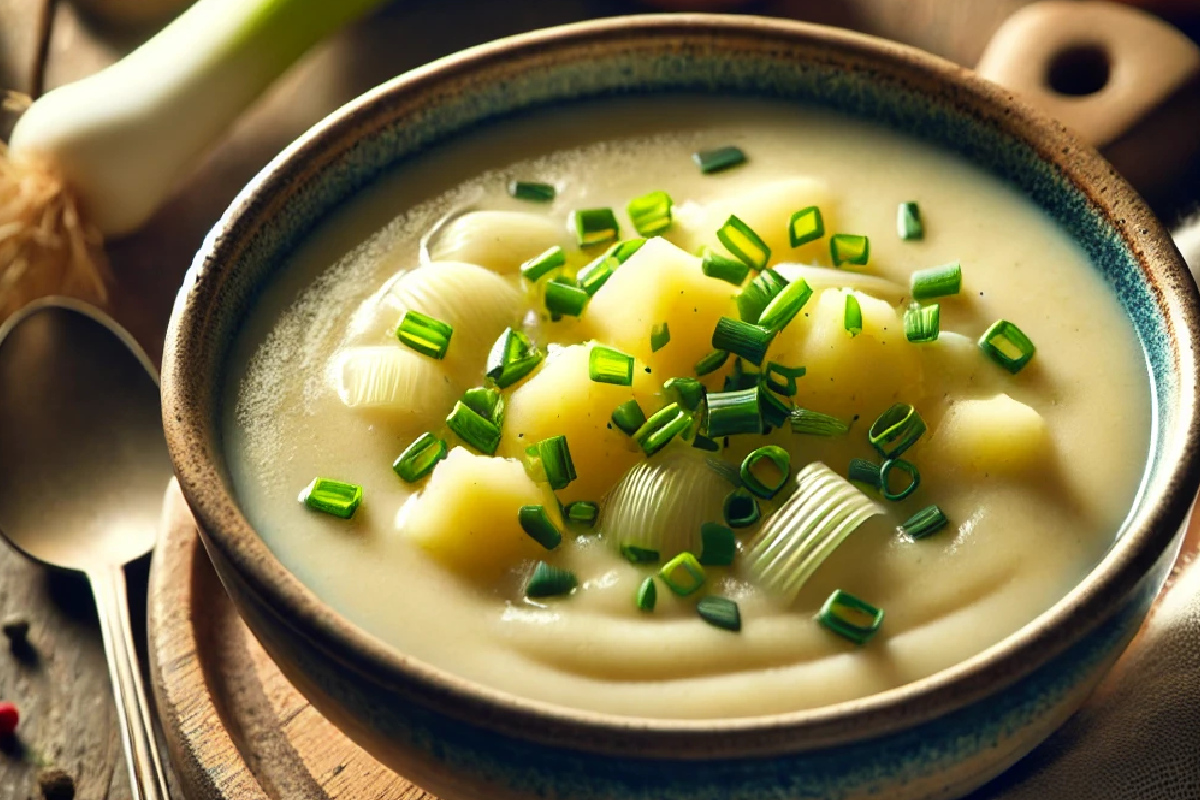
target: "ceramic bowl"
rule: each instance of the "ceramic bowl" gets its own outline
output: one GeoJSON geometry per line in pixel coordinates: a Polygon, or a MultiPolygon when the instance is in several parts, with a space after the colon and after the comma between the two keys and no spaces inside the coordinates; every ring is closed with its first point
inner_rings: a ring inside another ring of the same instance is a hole
{"type": "Polygon", "coordinates": [[[838,30],[769,19],[709,16],[664,16],[612,19],[536,32],[466,51],[404,75],[345,106],[282,153],[239,195],[206,240],[179,294],[167,339],[163,374],[164,416],[171,457],[217,571],[251,629],[286,674],[317,708],[378,759],[448,800],[529,797],[784,800],[795,798],[942,798],[960,795],[999,773],[1037,744],[1077,708],[1134,635],[1170,568],[1198,482],[1197,290],[1169,238],[1136,195],[1099,156],[1058,125],[966,70],[910,48],[838,30]],[[959,153],[1015,185],[1080,243],[1133,320],[1153,378],[1153,447],[1139,500],[1110,552],[1074,591],[1015,635],[962,664],[901,688],[830,707],[766,717],[698,722],[618,718],[529,701],[465,681],[394,651],[333,612],[281,566],[246,520],[233,497],[218,432],[219,392],[231,344],[260,290],[311,225],[382,173],[430,146],[500,116],[587,97],[680,92],[763,96],[828,107],[899,129],[959,153]]]}

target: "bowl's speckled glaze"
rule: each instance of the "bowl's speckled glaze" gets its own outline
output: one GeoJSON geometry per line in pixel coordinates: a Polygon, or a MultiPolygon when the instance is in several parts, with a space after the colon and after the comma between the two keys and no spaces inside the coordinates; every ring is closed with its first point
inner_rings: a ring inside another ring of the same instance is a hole
{"type": "Polygon", "coordinates": [[[402,76],[341,109],[278,157],[241,193],[207,239],[179,293],[164,354],[164,418],[172,459],[218,572],[253,631],[300,691],[375,756],[446,799],[544,797],[601,798],[940,798],[960,795],[998,773],[1042,740],[1080,704],[1134,634],[1168,572],[1199,480],[1196,354],[1200,338],[1196,288],[1170,240],[1141,201],[1101,158],[1058,126],[967,71],[909,48],[849,33],[796,23],[744,17],[672,16],[613,19],[538,32],[470,50],[402,76]],[[610,717],[532,702],[474,685],[391,650],[330,610],[280,565],[240,513],[231,491],[218,436],[219,390],[230,345],[260,290],[313,223],[383,172],[455,133],[525,109],[607,94],[681,92],[764,96],[831,107],[886,124],[958,152],[1016,185],[1081,244],[1129,313],[1146,352],[1153,385],[1153,452],[1139,499],[1107,557],[1073,592],[1013,637],[952,669],[895,690],[827,708],[760,718],[698,722],[610,717]]]}

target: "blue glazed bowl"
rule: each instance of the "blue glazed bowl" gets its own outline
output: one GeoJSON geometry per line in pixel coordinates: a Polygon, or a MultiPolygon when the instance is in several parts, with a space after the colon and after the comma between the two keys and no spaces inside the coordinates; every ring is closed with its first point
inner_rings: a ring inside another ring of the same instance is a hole
{"type": "Polygon", "coordinates": [[[317,708],[381,761],[446,799],[527,797],[790,800],[802,798],[946,798],[962,795],[997,774],[1035,746],[1076,709],[1133,637],[1170,568],[1200,477],[1197,458],[1197,291],[1180,257],[1144,204],[1098,155],[1057,125],[965,70],[909,48],[841,31],[776,20],[711,16],[666,16],[606,20],[537,32],[473,49],[402,76],[344,107],[281,154],[240,194],[206,240],[178,297],[167,340],[163,374],[164,418],[173,463],[217,570],[247,622],[280,667],[317,708]],[[572,100],[620,94],[682,92],[765,96],[830,107],[894,127],[965,155],[1020,188],[1082,245],[1132,318],[1153,376],[1153,447],[1140,496],[1110,552],[1074,591],[1015,635],[962,664],[920,681],[870,697],[814,710],[749,719],[690,721],[622,718],[529,701],[467,682],[396,652],[334,613],[281,566],[248,523],[234,500],[218,436],[219,392],[231,344],[261,289],[312,225],[379,175],[434,144],[503,115],[572,100]]]}

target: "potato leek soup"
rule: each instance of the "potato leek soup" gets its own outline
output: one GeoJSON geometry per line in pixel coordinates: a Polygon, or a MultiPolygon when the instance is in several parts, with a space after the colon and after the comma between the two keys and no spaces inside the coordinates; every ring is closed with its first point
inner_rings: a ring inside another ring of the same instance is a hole
{"type": "Polygon", "coordinates": [[[864,696],[931,675],[994,644],[1051,606],[1087,573],[1116,537],[1143,476],[1151,419],[1144,357],[1124,312],[1078,248],[1019,194],[957,157],[882,129],[827,112],[756,100],[618,99],[505,120],[427,152],[357,197],[314,231],[262,297],[240,336],[228,378],[223,427],[232,484],[249,519],[283,563],[330,606],[404,653],[493,688],[567,706],[649,718],[712,718],[794,711],[864,696]]]}

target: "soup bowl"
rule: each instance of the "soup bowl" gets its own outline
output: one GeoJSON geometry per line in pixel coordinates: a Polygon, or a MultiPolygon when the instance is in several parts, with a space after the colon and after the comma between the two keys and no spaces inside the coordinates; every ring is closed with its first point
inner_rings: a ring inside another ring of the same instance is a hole
{"type": "Polygon", "coordinates": [[[535,32],[472,49],[403,75],[343,107],[278,156],[241,192],[205,241],[179,292],[166,343],[163,373],[164,422],[174,467],[217,571],[248,625],[290,680],[325,715],[379,760],[448,800],[539,796],[585,798],[941,798],[961,795],[996,775],[1034,747],[1077,708],[1134,636],[1171,567],[1200,477],[1196,355],[1200,338],[1196,287],[1169,238],[1141,200],[1102,158],[1063,128],[972,73],[914,49],[844,31],[762,18],[691,15],[612,19],[535,32]],[[232,344],[259,292],[315,223],[381,174],[438,143],[507,115],[588,98],[677,92],[764,97],[831,108],[897,129],[959,154],[1016,186],[1081,246],[1130,317],[1146,358],[1153,412],[1152,443],[1138,498],[1104,558],[1067,596],[1012,636],[964,662],[918,681],[868,697],[812,710],[749,718],[702,720],[643,719],[581,711],[516,697],[460,678],[390,648],[333,611],[282,566],[245,518],[233,491],[219,433],[220,396],[232,344]]]}

